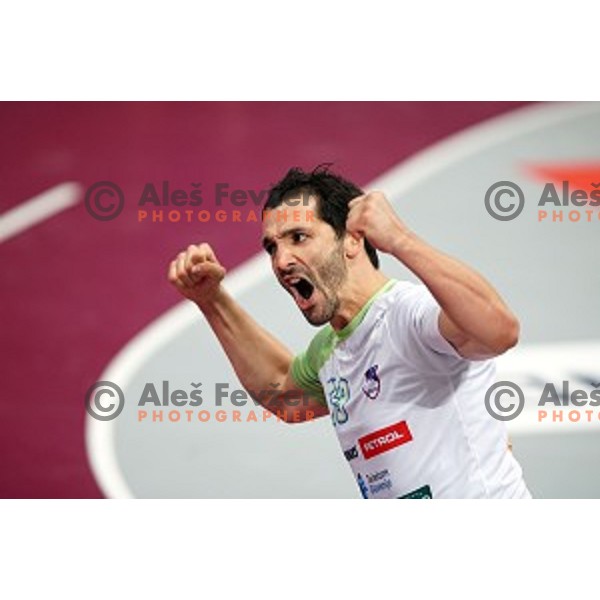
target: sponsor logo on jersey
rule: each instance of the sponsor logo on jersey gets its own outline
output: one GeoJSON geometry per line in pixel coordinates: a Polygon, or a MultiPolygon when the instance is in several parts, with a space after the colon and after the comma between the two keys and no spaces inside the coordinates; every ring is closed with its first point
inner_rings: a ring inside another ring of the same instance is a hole
{"type": "Polygon", "coordinates": [[[363,498],[375,497],[380,494],[392,488],[392,482],[389,470],[387,468],[376,472],[365,474],[364,476],[358,473],[357,478],[358,484],[363,498]]]}
{"type": "Polygon", "coordinates": [[[331,407],[331,415],[334,426],[342,425],[347,422],[349,417],[345,406],[350,400],[350,390],[348,382],[345,378],[337,377],[332,377],[327,382],[328,389],[327,390],[328,399],[331,407]]]}
{"type": "Polygon", "coordinates": [[[346,450],[344,450],[344,455],[347,461],[350,461],[356,458],[358,458],[358,450],[356,446],[357,445],[355,445],[350,448],[346,450]]]}
{"type": "Polygon", "coordinates": [[[400,422],[376,431],[359,438],[359,445],[363,454],[365,459],[369,459],[413,440],[413,438],[406,421],[400,421],[400,422]]]}
{"type": "Polygon", "coordinates": [[[429,485],[425,485],[404,495],[397,497],[400,499],[434,499],[429,485]]]}
{"type": "Polygon", "coordinates": [[[369,495],[368,494],[368,487],[360,473],[359,472],[357,476],[357,480],[359,487],[359,488],[364,499],[368,499],[369,495]]]}
{"type": "Polygon", "coordinates": [[[368,369],[365,373],[365,382],[362,388],[362,390],[367,397],[371,399],[375,399],[379,395],[381,387],[381,382],[377,372],[379,365],[374,365],[368,369]]]}

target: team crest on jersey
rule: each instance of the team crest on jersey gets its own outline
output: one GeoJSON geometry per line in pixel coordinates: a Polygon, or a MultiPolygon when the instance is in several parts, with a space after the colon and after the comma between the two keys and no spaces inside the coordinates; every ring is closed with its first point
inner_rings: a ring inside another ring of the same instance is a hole
{"type": "Polygon", "coordinates": [[[368,369],[365,373],[365,382],[362,388],[362,390],[368,398],[373,399],[377,398],[380,392],[381,386],[381,382],[377,372],[379,365],[374,365],[368,369]]]}
{"type": "Polygon", "coordinates": [[[348,413],[345,406],[350,399],[350,390],[348,382],[345,378],[333,377],[328,380],[328,389],[327,391],[329,402],[332,408],[331,414],[334,426],[341,425],[348,421],[348,413]]]}

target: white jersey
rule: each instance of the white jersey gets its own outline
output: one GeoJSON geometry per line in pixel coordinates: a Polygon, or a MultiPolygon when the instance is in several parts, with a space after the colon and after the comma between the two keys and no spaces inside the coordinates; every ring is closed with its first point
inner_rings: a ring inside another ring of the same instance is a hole
{"type": "Polygon", "coordinates": [[[485,392],[495,382],[495,364],[493,360],[473,361],[461,357],[439,332],[438,321],[440,308],[426,286],[390,280],[367,303],[345,328],[337,332],[329,325],[320,330],[306,351],[295,358],[292,367],[292,375],[298,385],[307,391],[326,400],[341,447],[364,498],[531,498],[523,479],[520,466],[508,448],[507,432],[504,423],[491,417],[484,405],[485,392]]]}

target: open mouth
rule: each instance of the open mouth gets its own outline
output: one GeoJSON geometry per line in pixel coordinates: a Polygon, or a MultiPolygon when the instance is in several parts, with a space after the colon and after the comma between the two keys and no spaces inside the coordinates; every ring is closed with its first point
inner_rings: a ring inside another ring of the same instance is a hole
{"type": "Polygon", "coordinates": [[[296,302],[301,309],[307,308],[310,304],[310,299],[312,298],[315,288],[313,284],[307,279],[300,277],[287,279],[288,290],[289,289],[296,302]]]}

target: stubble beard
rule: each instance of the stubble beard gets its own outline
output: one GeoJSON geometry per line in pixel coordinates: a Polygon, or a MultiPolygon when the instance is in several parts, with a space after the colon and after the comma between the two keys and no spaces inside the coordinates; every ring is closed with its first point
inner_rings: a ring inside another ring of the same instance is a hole
{"type": "Polygon", "coordinates": [[[324,298],[322,306],[316,305],[311,309],[303,314],[309,323],[314,326],[320,326],[331,321],[340,306],[339,294],[339,290],[346,280],[347,276],[347,269],[344,258],[344,253],[343,242],[338,242],[333,251],[320,266],[315,269],[318,279],[314,281],[315,287],[315,293],[320,293],[324,298]]]}

